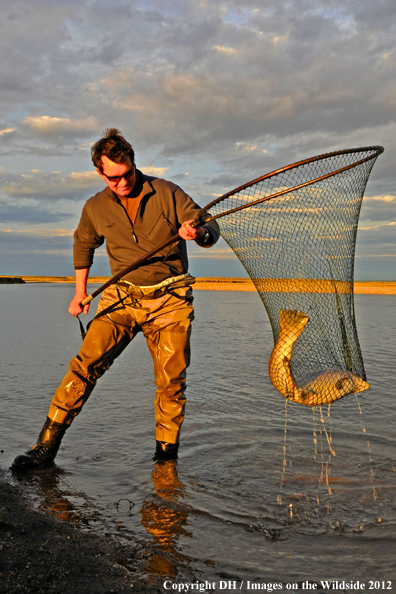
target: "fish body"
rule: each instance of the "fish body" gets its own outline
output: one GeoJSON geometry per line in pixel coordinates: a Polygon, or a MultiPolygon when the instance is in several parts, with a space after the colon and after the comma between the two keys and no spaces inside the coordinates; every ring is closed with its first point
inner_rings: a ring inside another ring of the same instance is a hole
{"type": "Polygon", "coordinates": [[[269,366],[270,379],[277,390],[287,398],[296,402],[310,406],[314,406],[332,402],[351,393],[357,393],[369,388],[369,384],[350,371],[336,370],[319,371],[307,374],[297,386],[290,368],[290,362],[294,344],[303,331],[309,320],[307,315],[297,310],[281,310],[279,317],[280,324],[279,335],[271,355],[269,366]]]}
{"type": "Polygon", "coordinates": [[[297,388],[290,368],[290,361],[294,344],[304,329],[309,320],[307,315],[297,310],[281,310],[279,316],[280,327],[279,330],[279,335],[271,355],[269,365],[269,372],[270,378],[275,388],[283,395],[287,398],[294,400],[297,388]]]}
{"type": "Polygon", "coordinates": [[[313,378],[306,381],[302,380],[299,390],[304,399],[303,403],[312,406],[328,403],[330,403],[349,394],[364,391],[370,387],[369,383],[350,371],[338,370],[329,370],[331,371],[318,372],[313,378]]]}

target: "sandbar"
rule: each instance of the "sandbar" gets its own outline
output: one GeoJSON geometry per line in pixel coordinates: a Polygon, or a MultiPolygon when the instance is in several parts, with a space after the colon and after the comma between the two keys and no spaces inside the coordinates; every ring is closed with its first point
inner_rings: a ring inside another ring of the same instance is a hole
{"type": "MultiPolygon", "coordinates": [[[[200,290],[225,291],[241,291],[254,292],[256,289],[251,279],[247,278],[217,277],[198,277],[193,289],[200,290]]],[[[356,281],[354,284],[354,294],[396,295],[396,281],[356,281]]],[[[276,290],[298,292],[304,292],[304,281],[297,279],[277,279],[269,281],[266,279],[261,280],[263,290],[276,290]]],[[[0,284],[7,279],[20,279],[25,283],[74,283],[74,276],[12,276],[0,275],[0,284]]],[[[89,283],[102,284],[108,281],[110,277],[94,276],[89,278],[89,283]]],[[[343,290],[342,285],[348,285],[344,283],[337,282],[337,291],[342,292],[349,292],[348,288],[343,290]]],[[[330,281],[326,281],[331,289],[322,292],[332,292],[330,281]]]]}

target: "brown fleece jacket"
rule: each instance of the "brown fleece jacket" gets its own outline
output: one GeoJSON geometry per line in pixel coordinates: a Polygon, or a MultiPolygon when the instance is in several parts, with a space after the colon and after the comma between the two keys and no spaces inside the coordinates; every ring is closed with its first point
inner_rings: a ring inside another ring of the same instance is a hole
{"type": "MultiPolygon", "coordinates": [[[[143,195],[133,224],[116,194],[107,187],[87,201],[84,207],[79,225],[74,234],[74,243],[73,252],[75,269],[90,268],[93,262],[94,251],[105,242],[112,275],[116,274],[139,258],[177,233],[182,223],[197,216],[200,208],[179,186],[163,179],[146,176],[137,170],[143,184],[143,195]]],[[[148,262],[123,278],[137,285],[155,285],[170,277],[186,273],[188,269],[186,242],[182,239],[176,244],[172,245],[151,258],[148,262]]],[[[210,235],[210,241],[203,247],[211,247],[218,239],[219,235],[216,229],[207,225],[210,235]]]]}

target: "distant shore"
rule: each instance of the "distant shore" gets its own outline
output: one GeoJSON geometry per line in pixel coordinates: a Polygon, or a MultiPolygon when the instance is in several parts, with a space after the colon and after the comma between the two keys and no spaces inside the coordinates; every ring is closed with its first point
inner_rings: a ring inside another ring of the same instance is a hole
{"type": "MultiPolygon", "coordinates": [[[[255,287],[251,279],[247,278],[207,277],[203,278],[197,278],[194,289],[199,290],[231,291],[256,291],[255,287]]],[[[354,283],[354,294],[396,295],[396,281],[359,281],[354,283]]],[[[0,275],[0,284],[41,283],[74,283],[74,276],[10,276],[0,275]]],[[[94,276],[89,278],[89,283],[104,284],[110,277],[102,277],[94,276]]]]}

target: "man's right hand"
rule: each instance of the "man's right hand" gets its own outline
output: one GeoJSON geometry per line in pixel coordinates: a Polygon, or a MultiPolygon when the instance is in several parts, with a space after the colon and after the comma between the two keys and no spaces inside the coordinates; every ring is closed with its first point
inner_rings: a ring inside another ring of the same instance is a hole
{"type": "Polygon", "coordinates": [[[85,313],[83,314],[88,314],[89,309],[90,305],[89,302],[86,306],[81,306],[81,302],[87,297],[86,293],[82,294],[78,294],[76,293],[74,297],[70,303],[69,308],[68,310],[71,315],[76,316],[83,312],[85,313]]]}
{"type": "Polygon", "coordinates": [[[81,303],[87,296],[86,290],[89,271],[89,267],[84,269],[75,269],[75,295],[71,302],[68,310],[71,315],[76,316],[83,312],[87,314],[89,310],[89,303],[82,308],[81,303]]]}

